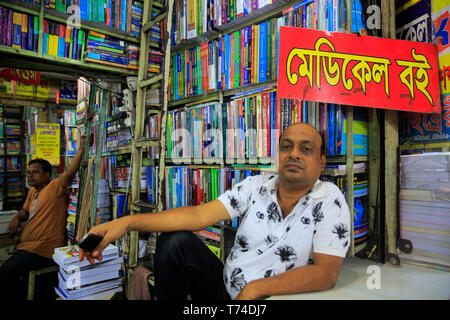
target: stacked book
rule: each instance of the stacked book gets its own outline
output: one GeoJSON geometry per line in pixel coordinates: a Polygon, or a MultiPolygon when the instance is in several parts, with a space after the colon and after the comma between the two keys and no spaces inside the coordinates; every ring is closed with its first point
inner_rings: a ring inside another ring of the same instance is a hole
{"type": "Polygon", "coordinates": [[[111,244],[106,247],[102,253],[103,257],[102,261],[95,260],[94,264],[90,264],[86,259],[79,261],[79,246],[68,246],[54,249],[53,259],[59,266],[59,270],[58,275],[59,283],[55,290],[56,294],[63,300],[95,300],[122,291],[121,265],[123,262],[123,258],[119,256],[119,252],[117,247],[111,244]]]}
{"type": "MultiPolygon", "coordinates": [[[[367,164],[364,162],[354,163],[354,218],[354,244],[357,245],[367,241],[369,229],[368,224],[369,199],[368,190],[368,177],[367,164]]],[[[347,175],[346,177],[347,167],[345,164],[327,164],[320,178],[321,181],[328,181],[334,183],[343,193],[347,198],[347,175]]]]}
{"type": "Polygon", "coordinates": [[[111,207],[110,195],[108,185],[106,180],[104,179],[100,179],[99,182],[98,189],[97,208],[100,210],[96,213],[99,218],[101,223],[107,222],[111,220],[111,211],[110,207],[111,207]]]}
{"type": "MultiPolygon", "coordinates": [[[[154,50],[150,49],[149,51],[148,70],[150,72],[157,73],[161,73],[161,67],[163,60],[163,54],[159,51],[154,50]]],[[[139,47],[134,45],[128,44],[125,51],[129,62],[129,68],[134,69],[138,69],[139,59],[139,55],[140,51],[139,47]]]]}
{"type": "Polygon", "coordinates": [[[400,238],[411,241],[413,249],[410,254],[402,255],[401,258],[428,263],[450,266],[450,237],[449,233],[450,225],[450,152],[440,152],[427,154],[405,155],[401,156],[400,213],[400,238]]]}
{"type": "MultiPolygon", "coordinates": [[[[69,203],[68,208],[67,223],[66,227],[67,231],[68,243],[69,245],[75,243],[75,234],[76,218],[78,203],[78,198],[77,196],[78,192],[72,189],[72,190],[69,195],[69,203]]],[[[78,182],[76,187],[77,189],[78,187],[78,182]]]]}
{"type": "Polygon", "coordinates": [[[92,31],[89,31],[87,37],[85,59],[87,61],[106,64],[114,66],[123,67],[127,67],[129,64],[129,60],[125,52],[125,45],[124,41],[119,40],[113,37],[92,31]]]}
{"type": "Polygon", "coordinates": [[[138,37],[140,37],[142,24],[143,8],[143,3],[142,3],[138,1],[133,1],[132,3],[131,14],[130,35],[138,37]]]}

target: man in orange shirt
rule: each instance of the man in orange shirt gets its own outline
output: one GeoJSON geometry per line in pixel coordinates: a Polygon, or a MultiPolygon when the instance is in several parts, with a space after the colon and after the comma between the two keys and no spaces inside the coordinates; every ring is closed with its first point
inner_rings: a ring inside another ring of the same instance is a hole
{"type": "MultiPolygon", "coordinates": [[[[9,299],[13,298],[12,292],[16,291],[19,276],[26,275],[29,271],[49,266],[53,263],[52,256],[54,249],[64,245],[64,235],[66,223],[66,214],[68,202],[68,189],[80,165],[83,155],[84,135],[80,140],[80,146],[75,156],[71,161],[67,170],[54,180],[50,180],[52,168],[50,163],[43,159],[34,159],[29,162],[27,172],[27,180],[31,188],[28,194],[24,205],[17,216],[10,222],[9,233],[16,234],[19,230],[22,223],[26,223],[21,233],[21,242],[16,246],[17,252],[0,267],[0,299],[9,299]]],[[[88,142],[92,145],[92,135],[88,142]]]]}

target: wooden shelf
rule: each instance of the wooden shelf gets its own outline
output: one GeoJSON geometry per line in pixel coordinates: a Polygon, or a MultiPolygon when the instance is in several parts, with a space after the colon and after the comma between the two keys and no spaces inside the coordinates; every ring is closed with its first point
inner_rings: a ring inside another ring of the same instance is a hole
{"type": "MultiPolygon", "coordinates": [[[[140,41],[139,38],[132,36],[125,32],[119,29],[109,27],[104,24],[100,22],[91,21],[85,20],[81,20],[80,25],[81,29],[98,32],[107,35],[114,37],[120,40],[128,41],[138,45],[140,41]]],[[[36,16],[40,16],[40,5],[38,5],[17,0],[10,0],[8,1],[0,1],[0,5],[10,9],[28,14],[31,14],[36,16]]],[[[48,8],[44,8],[44,19],[51,20],[59,23],[66,24],[71,14],[59,12],[54,9],[48,8]]]]}
{"type": "Polygon", "coordinates": [[[258,24],[269,19],[280,16],[283,10],[288,8],[296,1],[282,0],[277,0],[275,3],[265,6],[250,13],[236,18],[228,23],[219,26],[213,30],[210,30],[194,38],[186,39],[172,47],[171,52],[176,53],[198,45],[204,42],[216,39],[222,34],[230,33],[254,24],[258,24]]]}
{"type": "Polygon", "coordinates": [[[35,69],[58,72],[69,73],[78,73],[82,70],[89,72],[102,72],[110,74],[112,73],[118,76],[136,75],[137,71],[125,68],[116,67],[92,62],[83,62],[83,61],[37,53],[37,52],[0,45],[0,54],[4,54],[2,60],[2,64],[5,64],[9,66],[15,66],[23,64],[24,59],[31,59],[27,61],[27,66],[31,69],[35,69]]]}

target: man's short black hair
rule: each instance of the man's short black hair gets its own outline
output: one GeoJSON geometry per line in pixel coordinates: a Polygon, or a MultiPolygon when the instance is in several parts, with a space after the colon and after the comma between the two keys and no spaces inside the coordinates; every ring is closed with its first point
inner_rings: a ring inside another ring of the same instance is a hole
{"type": "Polygon", "coordinates": [[[29,161],[28,165],[34,164],[35,163],[40,164],[44,172],[44,173],[48,173],[47,172],[51,174],[52,170],[52,166],[51,165],[47,160],[38,158],[36,159],[32,159],[34,160],[29,161]]]}

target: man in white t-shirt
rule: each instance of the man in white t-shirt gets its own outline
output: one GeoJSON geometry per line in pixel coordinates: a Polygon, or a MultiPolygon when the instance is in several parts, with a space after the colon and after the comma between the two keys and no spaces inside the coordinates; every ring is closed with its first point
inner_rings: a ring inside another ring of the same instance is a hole
{"type": "Polygon", "coordinates": [[[274,295],[287,294],[330,289],[335,285],[350,242],[350,214],[343,195],[335,185],[318,180],[326,162],[325,147],[322,138],[315,128],[307,124],[297,123],[288,127],[281,136],[279,148],[278,175],[252,176],[239,183],[215,200],[200,206],[178,208],[156,213],[128,216],[93,228],[89,231],[103,236],[103,240],[93,252],[81,252],[80,259],[86,258],[93,263],[93,257],[101,259],[101,251],[111,242],[132,230],[147,232],[164,232],[158,239],[155,258],[155,291],[158,299],[185,299],[188,293],[194,299],[259,299],[274,295]],[[230,218],[241,217],[234,244],[224,266],[221,262],[193,233],[179,230],[196,231],[230,218]]]}

